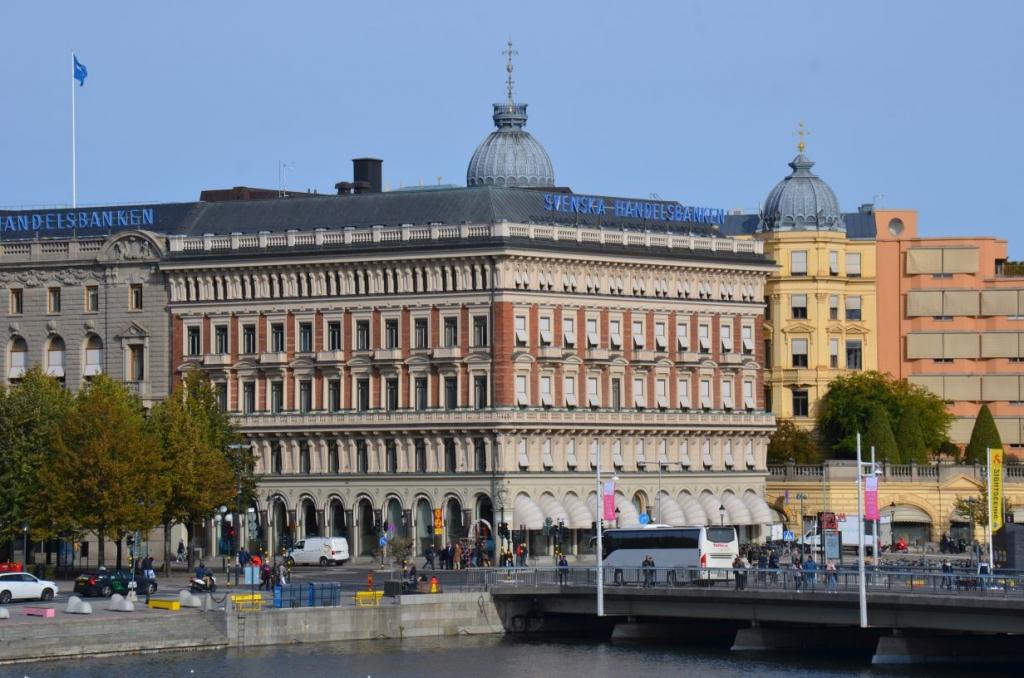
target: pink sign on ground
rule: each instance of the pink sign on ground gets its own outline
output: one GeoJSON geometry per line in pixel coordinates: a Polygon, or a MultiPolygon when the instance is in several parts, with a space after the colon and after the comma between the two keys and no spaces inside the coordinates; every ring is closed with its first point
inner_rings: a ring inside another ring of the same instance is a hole
{"type": "Polygon", "coordinates": [[[612,521],[616,519],[615,510],[615,486],[613,481],[607,481],[603,483],[603,520],[612,521]]]}
{"type": "Polygon", "coordinates": [[[873,475],[865,478],[865,519],[871,521],[880,519],[878,504],[878,478],[873,475]]]}

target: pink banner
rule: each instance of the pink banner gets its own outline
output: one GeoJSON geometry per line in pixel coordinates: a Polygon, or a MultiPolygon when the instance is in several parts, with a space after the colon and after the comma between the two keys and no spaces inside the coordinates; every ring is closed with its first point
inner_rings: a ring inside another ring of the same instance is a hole
{"type": "Polygon", "coordinates": [[[865,478],[865,489],[864,493],[865,499],[865,519],[871,521],[879,520],[880,518],[878,503],[878,478],[872,475],[865,478]]]}
{"type": "Polygon", "coordinates": [[[615,486],[613,481],[607,481],[603,483],[603,519],[607,521],[613,521],[616,519],[615,510],[615,486]]]}

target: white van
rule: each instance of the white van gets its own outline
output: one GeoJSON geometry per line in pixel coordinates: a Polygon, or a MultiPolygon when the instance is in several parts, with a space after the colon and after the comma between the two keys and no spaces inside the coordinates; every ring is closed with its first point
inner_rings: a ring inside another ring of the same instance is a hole
{"type": "Polygon", "coordinates": [[[297,564],[306,565],[312,565],[317,564],[323,566],[343,563],[349,559],[349,553],[347,541],[344,537],[310,537],[298,542],[290,549],[286,558],[286,563],[290,566],[297,564]]]}

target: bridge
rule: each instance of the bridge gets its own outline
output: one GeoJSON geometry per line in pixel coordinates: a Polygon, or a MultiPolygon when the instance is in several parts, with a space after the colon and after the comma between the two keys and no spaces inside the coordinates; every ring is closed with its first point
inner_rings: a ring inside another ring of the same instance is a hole
{"type": "Polygon", "coordinates": [[[702,628],[734,631],[732,650],[851,649],[873,648],[875,663],[904,662],[926,658],[948,661],[969,657],[974,661],[1013,654],[1011,634],[1024,634],[1024,576],[980,576],[966,571],[950,575],[921,571],[869,572],[866,579],[869,630],[860,629],[858,572],[841,572],[831,581],[822,572],[809,576],[789,570],[740,570],[741,588],[737,588],[736,571],[679,570],[605,570],[604,619],[596,616],[596,568],[575,568],[560,572],[556,569],[514,570],[497,576],[488,588],[509,630],[553,632],[575,629],[628,635],[632,624],[649,630],[678,626],[679,633],[691,635],[702,628]]]}

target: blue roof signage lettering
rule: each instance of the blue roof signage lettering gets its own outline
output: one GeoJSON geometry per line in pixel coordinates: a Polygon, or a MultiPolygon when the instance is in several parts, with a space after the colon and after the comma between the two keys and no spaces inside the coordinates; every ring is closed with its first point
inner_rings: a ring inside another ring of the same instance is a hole
{"type": "Polygon", "coordinates": [[[698,207],[682,205],[678,203],[642,201],[594,196],[544,193],[544,211],[591,215],[613,215],[620,218],[629,218],[656,221],[693,223],[717,225],[723,225],[725,221],[725,210],[718,208],[698,207]]]}
{"type": "Polygon", "coordinates": [[[0,229],[3,233],[39,231],[54,231],[78,229],[112,229],[130,227],[152,226],[154,222],[154,208],[123,208],[119,209],[84,210],[50,212],[25,213],[10,215],[0,215],[0,229]]]}

